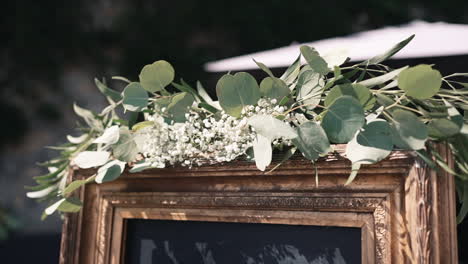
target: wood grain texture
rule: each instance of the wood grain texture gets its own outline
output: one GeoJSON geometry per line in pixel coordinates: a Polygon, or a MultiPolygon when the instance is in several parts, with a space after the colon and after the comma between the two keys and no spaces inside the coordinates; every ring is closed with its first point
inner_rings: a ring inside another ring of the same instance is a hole
{"type": "MultiPolygon", "coordinates": [[[[84,208],[80,214],[68,214],[64,222],[60,263],[123,263],[126,220],[131,219],[156,219],[236,222],[355,227],[361,228],[362,238],[362,263],[457,263],[454,184],[451,176],[431,170],[418,161],[411,152],[394,151],[389,158],[375,165],[363,166],[356,180],[350,186],[343,186],[350,172],[350,163],[342,157],[343,146],[337,146],[337,153],[325,157],[316,163],[320,181],[318,187],[315,182],[315,169],[309,161],[297,156],[269,174],[257,170],[254,164],[242,161],[202,167],[155,169],[133,174],[127,172],[116,181],[99,185],[91,183],[75,194],[84,200],[84,208]]],[[[94,170],[79,170],[74,173],[74,179],[81,179],[93,174],[94,170]]],[[[438,146],[439,153],[451,164],[452,160],[445,146],[438,146]]]]}

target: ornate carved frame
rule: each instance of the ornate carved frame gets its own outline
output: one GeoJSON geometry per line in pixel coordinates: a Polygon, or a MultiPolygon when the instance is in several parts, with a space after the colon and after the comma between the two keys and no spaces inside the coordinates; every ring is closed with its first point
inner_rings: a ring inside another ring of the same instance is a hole
{"type": "MultiPolygon", "coordinates": [[[[350,164],[338,154],[328,156],[313,165],[308,161],[297,156],[269,174],[258,171],[253,163],[239,162],[202,167],[161,169],[132,174],[126,173],[116,181],[99,185],[89,184],[77,194],[84,200],[84,208],[80,213],[67,215],[64,222],[61,248],[60,263],[123,263],[126,220],[131,219],[159,219],[262,223],[357,227],[362,229],[362,263],[457,263],[454,183],[452,177],[442,172],[436,172],[417,160],[410,152],[394,151],[389,158],[375,165],[363,167],[355,181],[349,186],[343,186],[350,172],[350,164]],[[315,167],[318,173],[320,182],[316,186],[315,167]]],[[[79,179],[92,175],[92,170],[78,170],[73,177],[79,179]]],[[[445,146],[439,146],[439,153],[451,164],[452,160],[445,146]]],[[[338,153],[344,152],[339,146],[338,153]]]]}

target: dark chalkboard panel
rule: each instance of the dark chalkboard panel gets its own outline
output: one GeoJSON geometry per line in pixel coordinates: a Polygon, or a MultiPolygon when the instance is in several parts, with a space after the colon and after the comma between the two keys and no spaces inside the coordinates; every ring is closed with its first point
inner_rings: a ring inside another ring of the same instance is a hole
{"type": "Polygon", "coordinates": [[[307,226],[245,223],[232,223],[160,220],[130,220],[127,224],[126,257],[126,263],[137,264],[246,264],[345,264],[361,263],[361,229],[355,228],[307,226]]]}

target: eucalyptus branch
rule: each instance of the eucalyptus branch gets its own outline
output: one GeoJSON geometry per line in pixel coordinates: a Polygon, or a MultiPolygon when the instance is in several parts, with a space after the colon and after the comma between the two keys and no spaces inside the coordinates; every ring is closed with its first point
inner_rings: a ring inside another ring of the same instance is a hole
{"type": "Polygon", "coordinates": [[[300,105],[292,108],[287,111],[281,115],[286,115],[295,110],[299,109],[303,107],[312,106],[325,109],[327,108],[318,104],[303,104],[305,105],[300,105]]]}
{"type": "Polygon", "coordinates": [[[410,107],[405,106],[398,104],[395,106],[406,110],[408,110],[414,112],[420,115],[425,115],[422,112],[410,107]]]}
{"type": "Polygon", "coordinates": [[[401,101],[402,100],[406,98],[406,95],[404,94],[400,96],[395,102],[395,103],[392,104],[387,107],[384,108],[386,109],[390,109],[398,105],[401,101]]]}
{"type": "Polygon", "coordinates": [[[445,98],[449,98],[453,99],[457,101],[463,102],[464,104],[468,104],[468,101],[461,98],[457,96],[449,95],[440,93],[438,94],[437,95],[437,96],[445,98]]]}
{"type": "MultiPolygon", "coordinates": [[[[175,164],[189,166],[231,161],[253,150],[257,167],[264,171],[270,163],[273,149],[292,145],[303,152],[303,156],[313,162],[331,152],[331,144],[354,142],[347,146],[346,158],[354,164],[349,183],[356,175],[361,160],[371,164],[385,159],[394,145],[420,151],[431,139],[446,140],[458,139],[457,145],[463,146],[468,144],[466,137],[460,135],[457,126],[446,128],[444,122],[454,122],[453,113],[446,111],[442,102],[448,101],[455,107],[468,110],[468,91],[455,89],[460,85],[466,85],[445,79],[457,76],[468,76],[468,74],[453,74],[444,77],[430,65],[421,65],[393,70],[381,63],[406,45],[413,37],[409,37],[386,52],[356,65],[331,69],[324,59],[311,47],[303,46],[300,51],[310,64],[302,67],[299,57],[280,78],[273,78],[271,71],[266,65],[258,62],[259,67],[269,75],[260,84],[250,73],[242,72],[222,76],[215,87],[221,109],[215,108],[213,101],[199,82],[196,90],[182,80],[180,84],[173,83],[175,72],[171,64],[161,60],[143,67],[139,75],[139,81],[131,82],[122,76],[116,78],[128,83],[121,94],[96,81],[98,88],[109,100],[110,105],[99,116],[89,110],[74,106],[75,113],[81,117],[89,128],[82,130],[88,133],[84,140],[74,138],[76,149],[70,150],[70,145],[59,146],[64,161],[49,163],[67,167],[73,159],[80,168],[93,167],[100,170],[95,182],[118,178],[126,165],[141,170],[150,167],[164,167],[175,164]],[[122,105],[124,110],[133,113],[122,120],[109,115],[115,112],[116,105],[122,105]],[[302,89],[309,92],[302,98],[298,98],[296,89],[290,89],[299,79],[302,83],[302,89]],[[104,142],[113,142],[103,145],[91,146],[96,135],[104,142]],[[352,140],[359,135],[369,139],[366,145],[352,140]],[[436,126],[439,134],[428,136],[428,128],[436,126]],[[156,106],[155,102],[162,99],[171,103],[156,106]],[[179,91],[172,93],[166,88],[172,84],[179,91]],[[138,123],[136,117],[142,113],[144,120],[138,123]],[[399,126],[393,126],[390,136],[388,128],[392,122],[399,126]],[[317,80],[324,81],[324,85],[317,85],[317,80]],[[398,137],[399,143],[394,142],[393,137],[398,137]],[[396,108],[407,111],[390,111],[396,108]],[[161,111],[158,106],[164,106],[165,110],[161,111]],[[310,103],[312,99],[317,99],[316,103],[310,103]],[[427,118],[429,112],[434,119],[427,118]],[[449,86],[441,89],[441,84],[449,86]],[[388,146],[384,151],[380,146],[388,146]]],[[[39,177],[32,196],[44,195],[44,199],[56,199],[56,193],[48,191],[64,183],[56,181],[56,174],[51,173],[39,177]]],[[[462,149],[452,150],[457,162],[463,154],[468,156],[462,149]]],[[[66,187],[69,192],[84,184],[76,181],[66,187]]],[[[468,164],[462,164],[458,168],[468,171],[468,164]]],[[[67,196],[58,202],[67,201],[67,196]]]]}

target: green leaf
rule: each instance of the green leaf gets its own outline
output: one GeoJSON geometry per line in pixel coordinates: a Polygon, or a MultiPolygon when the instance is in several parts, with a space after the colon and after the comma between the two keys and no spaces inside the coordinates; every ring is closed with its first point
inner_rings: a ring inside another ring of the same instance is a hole
{"type": "Polygon", "coordinates": [[[125,167],[126,163],[118,160],[112,160],[103,166],[99,168],[96,177],[95,176],[95,181],[100,184],[101,183],[112,181],[118,178],[122,173],[125,167]]]}
{"type": "Polygon", "coordinates": [[[82,205],[82,203],[78,198],[74,197],[71,197],[67,198],[63,198],[53,204],[47,208],[45,210],[45,215],[49,215],[53,214],[56,210],[63,212],[77,212],[81,209],[82,205]]]}
{"type": "Polygon", "coordinates": [[[234,75],[227,74],[220,78],[216,86],[216,92],[221,106],[227,114],[236,117],[240,117],[243,108],[248,105],[255,105],[258,101],[260,97],[260,90],[258,85],[254,77],[247,73],[243,72],[239,72],[234,75]]]}
{"type": "Polygon", "coordinates": [[[128,84],[125,88],[123,92],[123,107],[127,110],[135,112],[139,112],[140,111],[148,105],[148,94],[139,83],[135,82],[128,84]]]}
{"type": "Polygon", "coordinates": [[[82,186],[95,180],[96,175],[93,175],[93,176],[86,178],[88,179],[80,180],[76,180],[70,183],[63,191],[63,195],[65,195],[65,196],[71,193],[82,186]]]}
{"type": "Polygon", "coordinates": [[[361,165],[361,163],[355,163],[353,164],[352,165],[351,172],[345,184],[344,185],[346,186],[352,183],[357,175],[360,169],[361,165]]]}
{"type": "Polygon", "coordinates": [[[329,107],[324,116],[322,121],[322,125],[330,141],[334,143],[346,143],[350,141],[358,130],[364,125],[365,121],[364,111],[359,101],[358,101],[353,97],[346,95],[344,95],[335,100],[331,106],[329,107]]]}
{"type": "Polygon", "coordinates": [[[172,97],[171,102],[167,107],[167,112],[169,116],[169,118],[175,121],[176,122],[185,122],[186,120],[185,114],[188,112],[189,106],[190,108],[195,100],[195,99],[192,94],[184,92],[183,93],[179,93],[173,96],[172,97]]]}
{"type": "Polygon", "coordinates": [[[389,50],[385,52],[384,53],[367,60],[359,64],[360,65],[365,65],[365,66],[369,65],[378,64],[386,60],[391,57],[403,48],[413,39],[415,35],[413,35],[398,43],[389,50]]]}
{"type": "Polygon", "coordinates": [[[215,114],[220,111],[219,110],[213,106],[207,103],[202,103],[204,102],[200,103],[199,102],[198,106],[205,109],[210,112],[214,114],[215,114]]]}
{"type": "Polygon", "coordinates": [[[160,60],[151,64],[144,66],[139,75],[139,79],[141,84],[146,91],[152,92],[163,91],[165,87],[171,83],[174,79],[175,73],[174,69],[171,64],[164,60],[160,60]]]}
{"type": "Polygon", "coordinates": [[[409,68],[400,73],[398,79],[398,86],[409,96],[418,99],[428,99],[437,94],[441,87],[442,83],[442,77],[439,71],[435,70],[429,65],[422,64],[417,66],[409,68]]]}
{"type": "Polygon", "coordinates": [[[68,168],[69,163],[64,163],[58,167],[56,168],[58,169],[52,169],[55,167],[49,167],[49,173],[45,175],[37,176],[33,177],[36,181],[47,180],[53,179],[57,177],[61,172],[68,168]]]}
{"type": "Polygon", "coordinates": [[[305,107],[308,109],[314,109],[316,105],[320,103],[321,98],[324,88],[324,81],[321,75],[311,70],[306,70],[301,72],[298,78],[295,88],[297,92],[297,96],[296,100],[301,102],[302,105],[306,105],[305,107]]]}
{"type": "Polygon", "coordinates": [[[295,146],[300,150],[304,157],[308,159],[313,161],[317,159],[321,156],[327,154],[331,149],[329,141],[325,132],[321,126],[316,123],[312,121],[307,121],[297,127],[297,131],[298,137],[292,140],[295,146]]]}
{"type": "Polygon", "coordinates": [[[285,152],[283,157],[282,157],[281,161],[270,170],[266,173],[271,173],[279,167],[286,161],[294,155],[297,150],[297,148],[295,147],[291,147],[285,152]]]}
{"type": "Polygon", "coordinates": [[[256,63],[258,67],[268,74],[271,78],[275,78],[275,77],[269,68],[264,64],[260,62],[258,62],[254,59],[252,60],[256,63]]]}
{"type": "Polygon", "coordinates": [[[360,104],[364,109],[364,110],[368,110],[372,109],[376,101],[369,89],[365,86],[360,84],[340,84],[342,85],[337,85],[332,88],[325,99],[324,102],[325,107],[332,105],[334,101],[344,95],[351,96],[358,100],[360,104]]]}
{"type": "Polygon", "coordinates": [[[455,122],[449,119],[445,118],[435,118],[430,121],[427,126],[429,135],[430,137],[439,139],[446,138],[453,136],[459,133],[461,129],[461,126],[455,122]]]}
{"type": "Polygon", "coordinates": [[[87,134],[83,134],[80,136],[76,137],[70,136],[72,135],[67,135],[67,140],[71,143],[76,144],[80,144],[84,142],[85,140],[86,139],[87,139],[89,135],[87,134]]]}
{"type": "Polygon", "coordinates": [[[136,123],[136,124],[132,126],[132,131],[136,132],[137,131],[144,128],[154,126],[155,123],[152,121],[141,121],[143,122],[136,123]]]}
{"type": "Polygon", "coordinates": [[[260,93],[262,97],[280,100],[285,97],[289,95],[290,91],[288,87],[285,82],[278,78],[272,77],[265,77],[260,84],[260,93]]]}
{"type": "Polygon", "coordinates": [[[147,162],[146,160],[143,160],[133,165],[129,171],[130,173],[134,173],[143,171],[144,170],[152,167],[152,166],[151,162],[147,162]]]}
{"type": "Polygon", "coordinates": [[[61,212],[65,212],[70,213],[79,212],[82,207],[82,202],[76,197],[68,197],[58,206],[57,210],[61,212]]]}
{"type": "Polygon", "coordinates": [[[119,135],[119,126],[117,125],[115,125],[105,129],[102,135],[97,138],[93,141],[93,143],[112,144],[116,143],[118,141],[119,135]]]}
{"type": "Polygon", "coordinates": [[[89,127],[94,128],[99,130],[103,128],[101,123],[100,121],[96,119],[96,116],[92,111],[82,108],[75,104],[73,104],[73,108],[75,113],[79,116],[86,122],[89,127]]]}
{"type": "Polygon", "coordinates": [[[201,82],[197,81],[197,91],[200,97],[203,98],[204,101],[209,104],[212,105],[214,101],[212,99],[202,85],[201,82]]]}
{"type": "Polygon", "coordinates": [[[419,158],[425,162],[427,166],[434,170],[438,169],[436,164],[433,160],[430,154],[424,149],[422,149],[420,150],[415,151],[419,158]]]}
{"type": "Polygon", "coordinates": [[[372,164],[384,159],[390,154],[393,148],[393,144],[390,130],[390,126],[387,121],[380,119],[376,119],[373,121],[366,124],[346,146],[346,154],[348,159],[353,163],[368,164],[372,164]]]}
{"type": "Polygon", "coordinates": [[[160,97],[162,98],[157,98],[154,102],[160,109],[164,108],[168,108],[166,107],[171,103],[172,97],[160,97]]]}
{"type": "Polygon", "coordinates": [[[393,120],[391,124],[392,139],[395,145],[400,148],[404,149],[419,150],[425,148],[425,143],[427,139],[428,135],[428,131],[426,125],[414,114],[404,110],[398,109],[392,112],[393,120]]]}
{"type": "Polygon", "coordinates": [[[44,189],[36,191],[31,192],[27,192],[26,195],[28,198],[37,199],[42,198],[46,196],[57,189],[57,187],[55,184],[44,189]]]}
{"type": "Polygon", "coordinates": [[[120,134],[118,142],[112,146],[113,150],[113,154],[116,159],[123,161],[129,162],[133,161],[136,157],[138,153],[137,146],[133,138],[133,136],[130,132],[127,127],[121,127],[120,130],[120,134]]]}
{"type": "MultiPolygon", "coordinates": [[[[179,91],[188,93],[193,95],[194,98],[198,98],[198,95],[196,91],[181,79],[182,84],[178,84],[174,82],[172,84],[173,86],[179,90],[179,91]]],[[[200,101],[204,99],[200,97],[198,101],[200,101]]]]}
{"type": "Polygon", "coordinates": [[[106,163],[110,157],[110,153],[107,151],[83,151],[78,154],[73,160],[74,163],[79,167],[84,169],[89,168],[100,166],[106,163]]]}
{"type": "Polygon", "coordinates": [[[459,125],[461,129],[464,125],[464,116],[458,111],[454,105],[444,100],[444,103],[447,107],[447,112],[451,121],[452,121],[458,125],[459,125]]]}
{"type": "Polygon", "coordinates": [[[300,62],[301,56],[300,54],[297,58],[288,68],[283,74],[280,78],[281,79],[288,85],[293,84],[299,74],[301,65],[301,60],[300,62]]]}
{"type": "Polygon", "coordinates": [[[387,107],[395,103],[395,101],[391,98],[389,96],[382,94],[378,93],[376,94],[375,94],[377,102],[381,105],[385,107],[387,107]]]}
{"type": "Polygon", "coordinates": [[[394,79],[403,71],[409,67],[407,66],[400,68],[387,73],[379,76],[362,81],[357,84],[359,84],[372,88],[373,86],[380,85],[386,83],[386,82],[394,79]]]}
{"type": "Polygon", "coordinates": [[[265,171],[266,167],[271,164],[272,158],[272,150],[271,143],[270,139],[269,139],[265,137],[258,133],[256,138],[253,142],[253,146],[254,156],[257,168],[262,171],[265,171]]]}
{"type": "Polygon", "coordinates": [[[123,123],[125,125],[129,128],[133,127],[133,125],[137,122],[139,114],[139,112],[134,112],[130,111],[128,114],[128,119],[127,124],[123,123]]]}
{"type": "Polygon", "coordinates": [[[289,124],[278,119],[270,115],[254,115],[248,119],[248,124],[254,128],[257,133],[267,138],[271,141],[275,139],[280,138],[292,139],[297,137],[297,133],[289,124]]]}
{"type": "Polygon", "coordinates": [[[460,201],[462,205],[457,216],[457,223],[460,224],[465,218],[468,213],[468,181],[463,181],[463,186],[462,190],[463,193],[461,201],[460,201]]]}
{"type": "Polygon", "coordinates": [[[301,54],[303,55],[311,69],[316,72],[322,74],[320,75],[325,75],[330,72],[330,70],[327,63],[319,54],[314,48],[305,45],[300,47],[301,54]]]}
{"type": "Polygon", "coordinates": [[[346,62],[348,58],[348,50],[344,49],[333,49],[333,50],[327,53],[322,56],[323,58],[326,62],[328,66],[328,68],[332,69],[336,68],[339,69],[339,66],[346,62]]]}
{"type": "Polygon", "coordinates": [[[94,80],[97,87],[100,91],[103,94],[111,99],[115,102],[122,100],[122,96],[120,93],[109,88],[103,83],[96,78],[94,80]]]}

